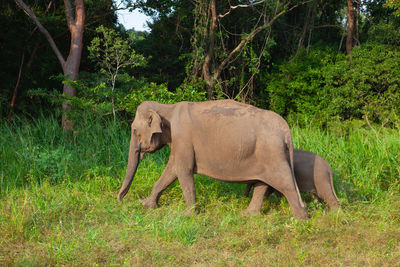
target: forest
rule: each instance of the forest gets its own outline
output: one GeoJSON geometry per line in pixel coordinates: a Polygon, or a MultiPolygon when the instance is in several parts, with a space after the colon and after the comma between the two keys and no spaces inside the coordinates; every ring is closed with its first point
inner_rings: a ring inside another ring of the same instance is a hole
{"type": "Polygon", "coordinates": [[[0,39],[0,265],[102,265],[167,266],[179,264],[209,266],[293,266],[314,265],[396,266],[400,258],[400,0],[302,0],[135,0],[63,0],[2,0],[0,4],[0,24],[3,32],[0,39]],[[138,106],[145,100],[167,103],[231,99],[276,112],[286,119],[291,129],[295,148],[311,151],[323,157],[333,168],[333,183],[342,208],[333,210],[307,193],[302,193],[310,220],[300,221],[293,218],[287,200],[274,195],[264,199],[261,216],[240,216],[251,200],[244,195],[245,185],[217,181],[203,175],[195,175],[197,201],[200,215],[186,217],[184,197],[178,181],[168,187],[160,199],[160,207],[153,210],[144,208],[139,202],[148,196],[167,163],[170,150],[166,147],[153,154],[147,154],[140,164],[130,190],[123,202],[116,200],[127,166],[131,124],[138,106]],[[118,10],[137,10],[150,17],[147,31],[125,28],[118,19],[118,10]]]}

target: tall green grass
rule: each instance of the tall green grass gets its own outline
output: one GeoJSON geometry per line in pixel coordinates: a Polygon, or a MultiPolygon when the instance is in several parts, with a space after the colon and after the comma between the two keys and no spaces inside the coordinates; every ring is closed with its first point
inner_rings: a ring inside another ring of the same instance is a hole
{"type": "Polygon", "coordinates": [[[349,199],[371,200],[381,197],[389,191],[399,193],[400,184],[400,129],[376,129],[361,123],[350,124],[334,123],[326,130],[311,126],[308,126],[300,128],[296,126],[292,127],[295,147],[314,152],[325,158],[330,164],[334,171],[335,183],[339,196],[349,199]]]}
{"type": "Polygon", "coordinates": [[[12,188],[40,183],[45,180],[51,183],[58,183],[66,180],[71,181],[81,180],[89,176],[104,174],[115,176],[124,168],[129,144],[129,128],[109,122],[83,121],[79,124],[78,129],[73,133],[64,132],[57,121],[53,118],[46,118],[42,117],[32,122],[28,122],[20,120],[10,126],[4,122],[1,126],[1,133],[0,140],[1,148],[0,155],[1,159],[0,172],[1,178],[0,191],[2,195],[12,188]]]}
{"type": "MultiPolygon", "coordinates": [[[[126,124],[110,121],[82,121],[73,133],[64,132],[54,117],[46,118],[42,117],[32,122],[19,120],[11,126],[5,123],[0,124],[1,135],[0,139],[1,151],[0,178],[0,195],[4,195],[13,188],[30,186],[45,180],[53,184],[64,182],[82,181],[102,176],[114,177],[118,181],[114,186],[118,184],[123,176],[127,161],[130,136],[129,128],[126,124]]],[[[399,187],[400,165],[400,129],[382,129],[378,132],[364,125],[356,124],[357,128],[344,124],[334,124],[331,128],[326,130],[313,126],[300,127],[296,125],[292,126],[295,147],[313,152],[322,156],[330,163],[335,173],[335,182],[338,187],[338,194],[346,198],[353,197],[366,200],[374,199],[391,190],[397,191],[399,187]]],[[[163,168],[169,154],[168,147],[156,153],[148,156],[140,165],[137,177],[144,177],[152,183],[163,168]],[[148,171],[157,170],[156,174],[148,171]]]]}
{"type": "Polygon", "coordinates": [[[175,182],[161,197],[159,209],[149,210],[142,207],[139,200],[148,196],[154,183],[162,173],[169,154],[168,147],[147,156],[140,164],[130,191],[122,203],[116,202],[116,196],[123,179],[127,161],[130,131],[127,124],[110,121],[83,121],[76,125],[75,133],[65,133],[54,118],[40,118],[32,122],[21,120],[12,125],[1,124],[0,147],[0,265],[178,265],[292,265],[397,265],[400,258],[400,135],[399,129],[372,129],[367,125],[351,125],[333,124],[326,129],[310,126],[292,125],[295,147],[315,152],[325,158],[334,170],[334,183],[343,208],[330,213],[324,204],[319,204],[304,195],[308,203],[309,222],[301,222],[291,219],[291,212],[286,200],[271,196],[264,203],[261,216],[251,218],[239,216],[251,199],[244,197],[244,185],[219,182],[201,175],[196,175],[196,190],[200,212],[199,216],[189,217],[182,215],[185,206],[179,183],[175,182]]]}

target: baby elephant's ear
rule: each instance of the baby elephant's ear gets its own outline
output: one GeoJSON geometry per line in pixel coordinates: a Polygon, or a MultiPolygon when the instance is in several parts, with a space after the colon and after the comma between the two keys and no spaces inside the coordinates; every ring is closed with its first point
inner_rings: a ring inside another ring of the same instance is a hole
{"type": "Polygon", "coordinates": [[[149,113],[149,117],[148,122],[149,126],[151,129],[151,133],[153,134],[158,133],[162,133],[162,131],[161,127],[162,123],[160,115],[156,112],[152,110],[150,110],[149,113]]]}

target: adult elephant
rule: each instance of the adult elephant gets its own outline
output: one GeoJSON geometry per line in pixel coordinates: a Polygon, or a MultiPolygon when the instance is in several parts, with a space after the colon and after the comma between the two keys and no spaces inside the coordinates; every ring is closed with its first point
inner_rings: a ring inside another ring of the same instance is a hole
{"type": "Polygon", "coordinates": [[[193,174],[197,173],[206,175],[222,181],[254,184],[255,188],[251,202],[245,212],[250,213],[259,213],[260,209],[259,200],[263,198],[265,192],[264,188],[265,184],[272,186],[286,197],[290,205],[294,218],[308,219],[293,173],[293,146],[291,133],[288,125],[282,117],[275,113],[231,100],[219,100],[203,102],[182,102],[175,104],[162,104],[152,101],[143,103],[138,107],[135,118],[131,126],[131,137],[128,164],[125,179],[118,195],[118,200],[122,200],[127,193],[131,184],[139,163],[145,153],[151,153],[161,148],[165,145],[169,145],[171,149],[169,160],[161,176],[156,182],[149,197],[142,201],[143,205],[155,209],[162,192],[178,177],[189,212],[198,212],[195,208],[196,198],[193,174]]]}

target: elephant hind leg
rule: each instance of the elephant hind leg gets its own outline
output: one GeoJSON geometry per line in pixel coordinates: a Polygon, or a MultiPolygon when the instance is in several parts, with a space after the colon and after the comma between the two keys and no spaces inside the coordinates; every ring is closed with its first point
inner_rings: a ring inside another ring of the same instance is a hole
{"type": "Polygon", "coordinates": [[[178,180],[181,186],[185,202],[186,202],[187,208],[185,212],[188,215],[198,214],[199,212],[196,207],[196,196],[194,178],[192,173],[182,173],[178,176],[178,180]]]}
{"type": "Polygon", "coordinates": [[[316,189],[316,194],[318,198],[325,201],[328,205],[331,210],[332,210],[336,209],[340,207],[340,204],[335,192],[333,184],[332,175],[333,174],[329,171],[323,172],[325,173],[320,174],[320,179],[316,179],[315,185],[316,189]]]}
{"type": "Polygon", "coordinates": [[[272,168],[275,172],[270,172],[265,174],[265,178],[264,182],[272,187],[284,195],[288,201],[292,211],[294,217],[300,219],[307,220],[308,218],[304,203],[301,198],[299,190],[297,186],[296,181],[292,173],[292,171],[288,163],[282,163],[272,168]]]}
{"type": "Polygon", "coordinates": [[[339,208],[340,206],[340,204],[336,196],[333,192],[329,191],[327,192],[318,192],[318,193],[317,197],[321,200],[325,201],[328,205],[331,210],[334,210],[339,208]]]}

